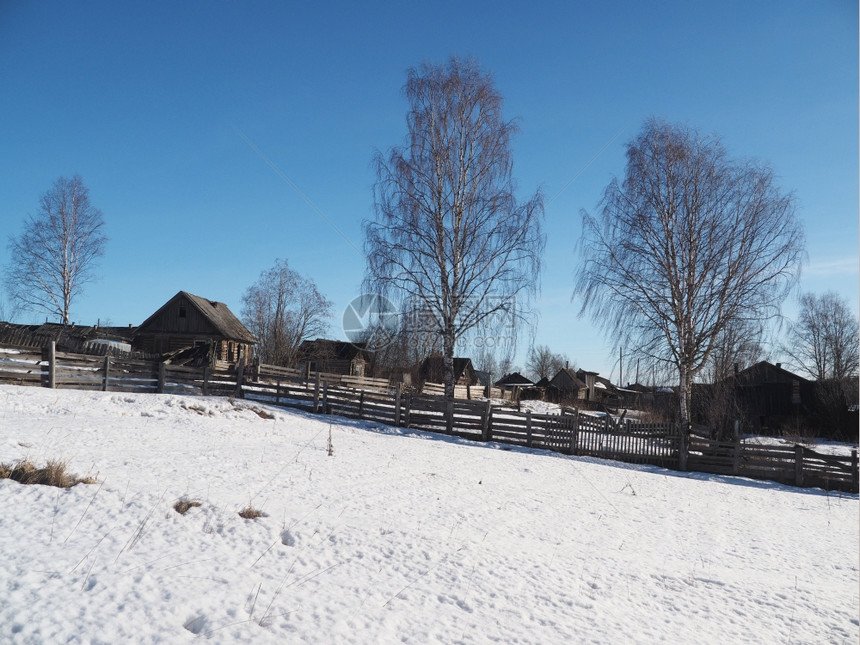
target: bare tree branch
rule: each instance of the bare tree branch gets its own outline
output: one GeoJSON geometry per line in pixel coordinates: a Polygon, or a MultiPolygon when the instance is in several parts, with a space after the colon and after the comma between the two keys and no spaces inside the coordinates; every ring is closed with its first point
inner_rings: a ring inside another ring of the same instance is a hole
{"type": "Polygon", "coordinates": [[[606,189],[598,217],[583,213],[582,262],[577,273],[574,296],[597,323],[606,327],[610,336],[649,360],[670,362],[677,369],[680,383],[680,416],[685,424],[688,420],[692,379],[704,368],[727,326],[742,321],[765,321],[779,316],[781,303],[797,283],[804,254],[804,235],[795,217],[793,197],[780,192],[768,167],[730,161],[718,139],[701,135],[689,129],[650,119],[627,149],[627,167],[623,185],[614,179],[606,189]]]}
{"type": "Polygon", "coordinates": [[[243,298],[242,317],[249,330],[258,338],[260,360],[265,363],[291,367],[296,359],[298,348],[303,340],[324,335],[328,328],[329,321],[333,313],[333,304],[320,294],[313,282],[290,269],[286,260],[279,258],[271,269],[262,272],[257,282],[248,288],[243,298]]]}
{"type": "Polygon", "coordinates": [[[539,345],[531,347],[526,364],[527,375],[536,382],[544,378],[551,378],[557,374],[562,368],[568,366],[569,360],[565,355],[557,353],[553,353],[549,347],[544,345],[539,345]]]}
{"type": "Polygon", "coordinates": [[[452,58],[447,65],[426,65],[409,71],[405,92],[411,108],[407,116],[408,137],[404,146],[392,148],[386,157],[378,152],[374,159],[377,175],[375,191],[376,220],[365,224],[365,249],[368,259],[367,287],[411,303],[419,302],[430,314],[434,332],[442,338],[446,393],[453,396],[453,356],[458,337],[502,313],[517,318],[526,314],[528,297],[535,293],[544,241],[540,225],[544,207],[539,192],[523,203],[516,202],[509,143],[516,126],[502,119],[502,100],[489,74],[483,72],[475,61],[452,58]]]}
{"type": "Polygon", "coordinates": [[[858,355],[860,348],[858,341],[858,321],[847,302],[831,291],[820,295],[806,292],[799,297],[800,309],[798,319],[789,328],[788,341],[784,349],[796,367],[807,373],[814,379],[821,381],[832,379],[838,381],[848,378],[856,378],[858,373],[858,355]]]}
{"type": "Polygon", "coordinates": [[[73,300],[82,293],[83,286],[94,278],[93,271],[97,259],[103,255],[107,239],[102,231],[104,223],[101,211],[91,205],[88,191],[80,176],[76,175],[70,179],[60,177],[40,199],[39,215],[27,217],[23,234],[9,239],[11,260],[6,269],[5,279],[8,292],[14,303],[22,308],[38,310],[58,316],[64,325],[69,323],[69,313],[73,300]]]}

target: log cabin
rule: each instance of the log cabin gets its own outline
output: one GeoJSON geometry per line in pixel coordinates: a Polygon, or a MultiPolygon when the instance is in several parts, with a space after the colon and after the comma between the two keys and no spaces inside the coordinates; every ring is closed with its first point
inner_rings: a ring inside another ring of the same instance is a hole
{"type": "Polygon", "coordinates": [[[184,348],[205,345],[210,346],[212,359],[231,362],[237,362],[243,358],[253,360],[257,340],[224,303],[203,298],[181,290],[137,328],[133,338],[133,347],[140,351],[158,354],[173,352],[184,348]]]}

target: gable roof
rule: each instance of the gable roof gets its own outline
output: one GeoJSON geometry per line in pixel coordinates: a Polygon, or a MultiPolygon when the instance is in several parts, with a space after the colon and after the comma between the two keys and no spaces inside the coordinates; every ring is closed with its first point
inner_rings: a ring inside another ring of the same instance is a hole
{"type": "Polygon", "coordinates": [[[479,384],[484,386],[491,385],[490,378],[491,380],[491,374],[487,371],[483,371],[475,370],[475,375],[478,380],[479,384]]]}
{"type": "Polygon", "coordinates": [[[586,383],[579,378],[574,370],[568,367],[566,367],[559,370],[559,372],[551,379],[550,383],[562,390],[567,391],[572,391],[586,388],[586,383]]]}
{"type": "Polygon", "coordinates": [[[498,387],[530,386],[534,384],[532,381],[518,372],[513,372],[513,373],[506,375],[497,381],[495,384],[498,387]]]}
{"type": "Polygon", "coordinates": [[[302,360],[323,358],[333,360],[352,360],[358,357],[367,362],[370,362],[370,353],[366,348],[366,343],[355,343],[344,341],[318,338],[313,340],[305,340],[301,342],[297,353],[302,360]]]}
{"type": "Polygon", "coordinates": [[[545,376],[533,385],[538,388],[543,388],[556,387],[552,385],[550,379],[545,376]]]}
{"type": "Polygon", "coordinates": [[[581,369],[576,372],[577,376],[583,384],[587,384],[586,376],[594,376],[595,388],[600,388],[608,390],[613,390],[617,389],[615,385],[613,385],[609,379],[602,377],[596,372],[589,372],[581,369]]]}
{"type": "MultiPolygon", "coordinates": [[[[444,375],[444,360],[441,355],[435,354],[424,359],[419,368],[419,375],[421,380],[433,382],[442,382],[444,375]]],[[[453,362],[454,380],[456,381],[463,377],[468,370],[468,380],[477,382],[477,377],[470,358],[454,357],[453,362]]]]}
{"type": "Polygon", "coordinates": [[[727,380],[735,380],[744,383],[760,383],[783,382],[796,380],[800,382],[808,382],[808,380],[783,368],[780,363],[775,365],[767,361],[761,361],[727,378],[727,380]]]}
{"type": "Polygon", "coordinates": [[[137,333],[144,332],[151,322],[157,319],[166,308],[176,299],[183,298],[198,310],[220,335],[228,339],[256,345],[258,341],[230,310],[226,304],[197,296],[181,290],[141,324],[137,329],[137,333]]]}

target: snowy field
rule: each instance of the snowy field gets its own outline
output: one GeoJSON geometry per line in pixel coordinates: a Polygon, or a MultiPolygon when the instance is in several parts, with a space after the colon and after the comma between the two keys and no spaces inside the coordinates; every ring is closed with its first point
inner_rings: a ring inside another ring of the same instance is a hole
{"type": "Polygon", "coordinates": [[[0,386],[0,461],[65,459],[74,474],[95,476],[99,483],[64,490],[0,480],[0,643],[179,643],[189,641],[276,643],[858,643],[858,623],[858,497],[734,478],[688,474],[454,439],[366,423],[339,421],[228,399],[66,391],[0,386]],[[172,507],[179,498],[202,503],[181,516],[172,507]],[[237,513],[249,504],[266,515],[245,521],[237,513]]]}

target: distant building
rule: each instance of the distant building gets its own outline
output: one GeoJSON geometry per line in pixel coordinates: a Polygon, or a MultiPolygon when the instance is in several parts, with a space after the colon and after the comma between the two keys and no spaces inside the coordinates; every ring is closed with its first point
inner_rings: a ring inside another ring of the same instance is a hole
{"type": "Polygon", "coordinates": [[[133,347],[141,351],[159,354],[171,353],[189,347],[210,346],[212,359],[233,362],[237,362],[243,358],[249,359],[253,357],[257,340],[229,309],[225,304],[180,291],[163,305],[134,331],[133,347]]]}
{"type": "Polygon", "coordinates": [[[713,427],[724,433],[729,432],[735,419],[747,430],[766,434],[776,433],[797,423],[802,418],[811,413],[815,407],[815,383],[784,369],[780,363],[774,364],[765,361],[761,361],[743,370],[737,370],[727,378],[713,384],[694,384],[692,394],[694,420],[713,427]]]}
{"type": "Polygon", "coordinates": [[[46,323],[38,325],[24,325],[0,322],[0,342],[11,346],[34,347],[43,347],[52,341],[56,343],[56,348],[62,352],[103,354],[107,353],[120,354],[132,352],[131,340],[134,332],[134,327],[79,326],[74,324],[46,323]]]}
{"type": "Polygon", "coordinates": [[[598,372],[591,372],[580,369],[575,371],[567,367],[561,369],[548,384],[557,389],[561,399],[572,403],[581,402],[588,402],[599,404],[617,406],[619,400],[617,388],[607,379],[599,376],[598,372]]]}
{"type": "Polygon", "coordinates": [[[503,389],[512,390],[515,388],[522,388],[534,385],[532,381],[518,372],[514,372],[507,375],[496,381],[495,386],[503,389]]]}
{"type": "Polygon", "coordinates": [[[568,367],[559,370],[557,374],[551,379],[549,383],[558,393],[560,400],[573,402],[586,400],[587,385],[579,378],[574,370],[568,367]]]}
{"type": "Polygon", "coordinates": [[[314,340],[306,340],[301,343],[298,350],[296,367],[301,368],[309,367],[310,371],[314,371],[351,376],[369,376],[373,358],[373,354],[367,350],[365,344],[319,338],[314,340]]]}
{"type": "MultiPolygon", "coordinates": [[[[421,382],[444,383],[444,361],[441,355],[435,354],[426,358],[421,364],[419,368],[419,378],[421,382]]],[[[455,385],[463,385],[470,386],[479,384],[479,380],[470,358],[455,357],[453,361],[454,379],[455,385]]]]}

